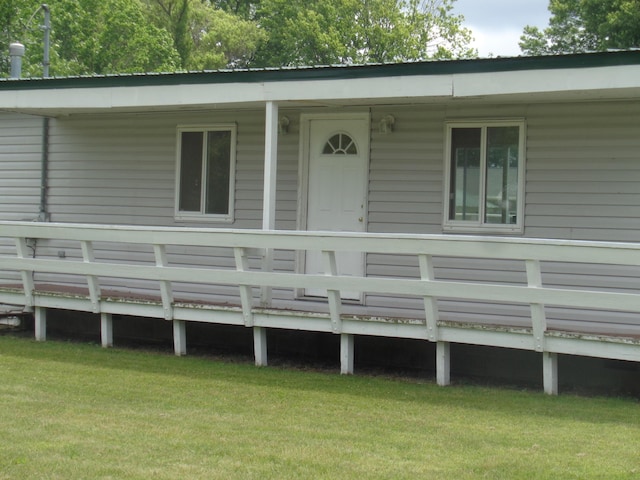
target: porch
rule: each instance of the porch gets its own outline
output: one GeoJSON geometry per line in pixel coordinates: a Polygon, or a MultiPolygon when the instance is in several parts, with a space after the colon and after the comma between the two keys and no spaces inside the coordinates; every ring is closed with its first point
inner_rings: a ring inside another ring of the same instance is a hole
{"type": "Polygon", "coordinates": [[[106,347],[113,344],[112,315],[149,317],[172,322],[176,355],[187,354],[186,325],[189,321],[243,326],[253,329],[255,364],[267,365],[267,328],[328,332],[340,336],[341,373],[354,372],[354,335],[367,335],[417,339],[436,343],[437,384],[446,385],[450,382],[450,343],[458,343],[537,351],[542,355],[544,390],[556,395],[558,380],[558,354],[578,355],[640,362],[640,293],[637,276],[631,278],[632,289],[611,288],[607,281],[572,288],[555,284],[549,272],[567,269],[576,274],[576,268],[640,268],[640,248],[638,244],[435,235],[162,228],[21,222],[0,222],[1,268],[0,304],[19,306],[35,312],[35,339],[45,341],[47,309],[58,309],[91,312],[101,316],[102,345],[106,347]],[[413,259],[418,267],[414,277],[385,275],[347,276],[339,274],[339,251],[413,259]],[[441,278],[438,265],[476,259],[520,265],[524,281],[507,282],[490,278],[467,281],[441,278]],[[467,302],[515,307],[527,312],[527,317],[495,316],[485,319],[463,321],[444,314],[442,305],[467,302]],[[368,305],[369,294],[420,303],[422,314],[408,317],[368,305]],[[228,264],[197,265],[181,263],[179,252],[215,249],[215,255],[228,258],[228,264]],[[299,263],[309,252],[320,252],[324,262],[324,273],[305,274],[299,263]],[[297,259],[293,269],[277,267],[281,255],[297,259]],[[290,291],[291,302],[273,300],[274,290],[290,291]],[[362,301],[345,300],[341,292],[363,292],[362,301]],[[574,313],[563,320],[550,313],[556,309],[574,313]],[[308,291],[327,293],[305,296],[308,291]],[[138,252],[132,257],[124,253],[131,250],[138,252]],[[195,295],[185,294],[191,287],[195,295]]]}

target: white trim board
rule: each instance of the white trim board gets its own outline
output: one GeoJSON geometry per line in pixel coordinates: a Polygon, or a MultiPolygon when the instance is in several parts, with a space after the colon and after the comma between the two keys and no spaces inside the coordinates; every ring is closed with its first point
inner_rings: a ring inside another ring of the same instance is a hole
{"type": "Polygon", "coordinates": [[[548,70],[528,70],[505,72],[449,74],[313,80],[300,80],[247,83],[222,83],[218,84],[114,87],[16,90],[0,91],[0,110],[56,116],[74,113],[110,111],[139,111],[238,108],[254,108],[267,102],[279,102],[283,106],[296,106],[313,104],[332,105],[392,104],[411,103],[439,103],[462,98],[489,101],[508,99],[515,101],[570,100],[577,99],[592,100],[637,97],[640,93],[640,65],[548,70]]]}

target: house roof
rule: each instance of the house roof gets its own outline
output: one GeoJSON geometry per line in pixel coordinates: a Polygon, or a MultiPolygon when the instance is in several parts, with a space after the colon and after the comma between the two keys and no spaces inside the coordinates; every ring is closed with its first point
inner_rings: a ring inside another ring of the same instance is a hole
{"type": "Polygon", "coordinates": [[[584,99],[640,98],[640,49],[608,52],[534,57],[503,57],[487,59],[432,61],[404,63],[206,71],[198,72],[133,74],[0,80],[0,110],[55,116],[74,113],[116,111],[191,110],[221,108],[254,108],[272,100],[284,106],[319,105],[355,105],[447,102],[453,100],[527,102],[584,99]]]}

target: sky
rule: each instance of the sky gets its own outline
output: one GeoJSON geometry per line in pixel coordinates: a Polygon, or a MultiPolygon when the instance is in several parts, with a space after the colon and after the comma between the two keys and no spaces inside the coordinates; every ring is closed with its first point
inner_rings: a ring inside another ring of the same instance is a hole
{"type": "Polygon", "coordinates": [[[455,0],[453,13],[464,15],[464,26],[472,30],[475,40],[472,44],[478,51],[480,57],[497,56],[517,56],[521,54],[518,43],[524,27],[528,25],[537,26],[541,28],[547,27],[550,14],[547,9],[550,0],[455,0]]]}

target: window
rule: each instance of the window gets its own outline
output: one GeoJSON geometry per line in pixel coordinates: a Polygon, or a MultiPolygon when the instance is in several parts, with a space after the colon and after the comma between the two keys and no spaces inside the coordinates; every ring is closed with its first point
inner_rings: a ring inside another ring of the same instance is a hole
{"type": "Polygon", "coordinates": [[[182,127],[178,129],[178,153],[177,218],[190,218],[199,217],[226,220],[232,220],[233,212],[235,149],[235,126],[218,126],[214,127],[182,127]]]}
{"type": "Polygon", "coordinates": [[[323,154],[330,154],[357,155],[358,153],[356,145],[354,141],[348,134],[343,133],[339,133],[332,136],[326,143],[323,149],[323,154]]]}
{"type": "Polygon", "coordinates": [[[451,122],[447,124],[447,147],[445,163],[446,173],[446,195],[444,229],[449,230],[512,232],[521,232],[523,223],[524,147],[524,121],[492,121],[490,122],[451,122]]]}

